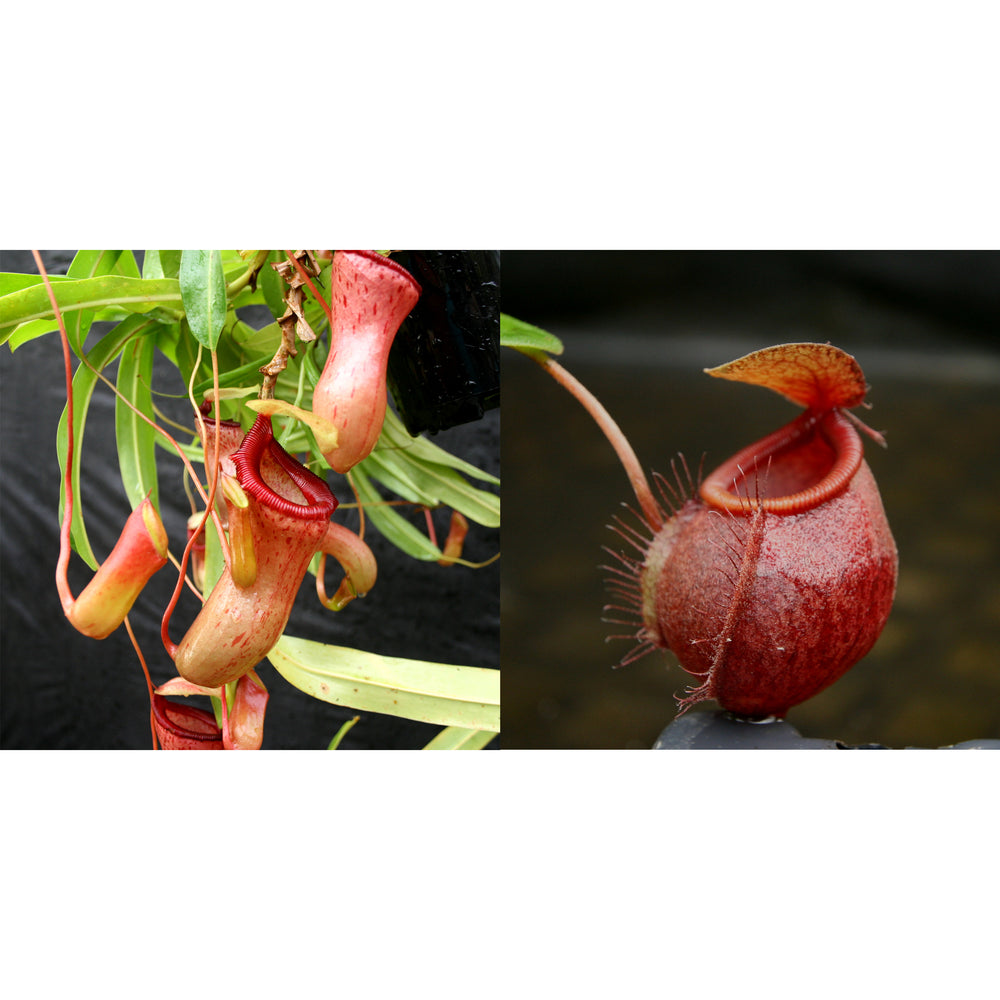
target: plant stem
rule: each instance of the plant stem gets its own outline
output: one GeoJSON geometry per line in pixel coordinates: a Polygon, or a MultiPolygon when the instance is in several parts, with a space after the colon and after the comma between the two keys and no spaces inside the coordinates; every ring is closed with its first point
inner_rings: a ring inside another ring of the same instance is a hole
{"type": "Polygon", "coordinates": [[[139,659],[146,680],[150,706],[150,725],[152,737],[152,748],[155,752],[159,748],[154,719],[153,706],[153,686],[147,665],[140,646],[132,628],[127,614],[124,619],[124,625],[139,659]]]}
{"type": "Polygon", "coordinates": [[[250,284],[251,279],[260,271],[266,261],[269,251],[267,250],[262,250],[257,253],[245,272],[240,275],[231,282],[226,288],[226,294],[227,300],[230,300],[245,287],[250,284]]]}
{"type": "Polygon", "coordinates": [[[31,251],[46,288],[60,330],[64,361],[67,396],[67,448],[65,472],[65,500],[63,521],[60,530],[60,549],[56,571],[57,590],[65,613],[69,615],[74,603],[74,599],[68,583],[67,573],[70,557],[70,541],[73,499],[72,482],[73,454],[73,409],[72,368],[69,343],[65,325],[46,270],[37,249],[31,251]]]}
{"type": "Polygon", "coordinates": [[[544,352],[522,349],[522,353],[530,357],[577,399],[595,421],[614,449],[628,477],[635,495],[652,530],[657,531],[663,526],[663,515],[660,507],[653,495],[647,478],[632,447],[618,425],[597,398],[570,373],[544,352]]]}
{"type": "MultiPolygon", "coordinates": [[[[71,532],[73,499],[72,480],[74,437],[74,418],[71,357],[68,337],[63,317],[38,250],[31,250],[46,288],[60,332],[64,359],[67,395],[67,447],[65,477],[65,501],[63,522],[60,531],[60,550],[56,570],[56,585],[64,612],[69,617],[75,601],[68,583],[68,568],[71,552],[71,532]]],[[[92,365],[85,354],[81,352],[81,361],[106,383],[119,398],[143,420],[167,439],[175,448],[206,504],[206,513],[210,512],[220,537],[224,539],[221,523],[214,509],[214,481],[212,496],[206,497],[192,466],[176,441],[145,415],[92,365]]],[[[192,538],[184,552],[181,574],[174,597],[175,604],[181,589],[189,551],[193,543],[192,538]]],[[[213,380],[218,394],[218,374],[215,351],[213,354],[213,380]]],[[[168,611],[164,621],[170,620],[168,611]]],[[[166,636],[164,642],[170,642],[166,636]]]]}
{"type": "Polygon", "coordinates": [[[203,458],[207,476],[210,468],[209,493],[206,497],[199,481],[187,462],[192,478],[207,505],[197,529],[188,540],[182,555],[177,584],[161,620],[161,639],[168,654],[173,658],[178,647],[169,637],[169,623],[186,581],[187,566],[197,535],[204,530],[208,519],[212,519],[228,567],[231,563],[231,554],[226,536],[215,508],[219,471],[219,443],[220,423],[218,359],[216,350],[211,352],[213,375],[213,388],[214,434],[209,437],[201,410],[194,399],[193,390],[194,377],[201,363],[203,349],[200,344],[188,387],[188,393],[203,444],[203,458]],[[209,441],[213,444],[211,462],[209,458],[209,441]]]}

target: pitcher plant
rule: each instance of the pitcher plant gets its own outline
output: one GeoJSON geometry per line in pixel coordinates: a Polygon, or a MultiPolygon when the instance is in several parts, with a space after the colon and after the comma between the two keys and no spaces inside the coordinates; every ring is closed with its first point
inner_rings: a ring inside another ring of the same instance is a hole
{"type": "Polygon", "coordinates": [[[63,350],[67,397],[60,447],[64,501],[56,579],[68,623],[88,638],[103,639],[124,624],[147,677],[152,744],[167,749],[254,749],[262,746],[268,692],[255,668],[266,659],[292,684],[317,698],[363,711],[391,711],[447,727],[437,745],[486,746],[499,730],[499,674],[495,669],[420,661],[391,661],[375,652],[296,640],[284,634],[303,579],[312,571],[319,602],[337,613],[377,585],[377,561],[364,536],[368,522],[411,557],[473,571],[480,565],[463,560],[459,534],[438,547],[430,512],[440,507],[490,530],[500,525],[497,493],[470,485],[469,477],[497,487],[498,481],[425,440],[408,436],[386,404],[386,360],[395,332],[421,293],[418,283],[390,257],[374,251],[146,251],[141,274],[128,251],[80,251],[65,277],[51,281],[37,252],[38,282],[0,274],[0,340],[12,347],[58,329],[63,350]],[[121,357],[116,395],[125,440],[119,440],[125,490],[133,508],[116,545],[101,565],[93,555],[76,498],[82,468],[79,446],[86,409],[107,364],[121,357]],[[178,571],[174,593],[162,616],[163,651],[178,675],[156,686],[127,618],[147,582],[171,560],[178,571]],[[183,466],[191,507],[181,554],[173,555],[158,509],[157,442],[170,448],[183,466]],[[194,427],[186,444],[173,436],[153,406],[153,348],[177,368],[187,388],[194,427]],[[334,518],[338,503],[326,479],[328,469],[345,474],[360,514],[357,531],[334,518]],[[179,642],[170,637],[171,614],[185,589],[198,595],[203,607],[179,642]],[[386,703],[384,676],[412,662],[413,695],[386,703]],[[96,570],[91,581],[75,599],[66,579],[72,549],[96,570]],[[235,311],[250,304],[267,305],[275,321],[255,331],[235,311]],[[92,321],[109,317],[119,321],[89,352],[82,345],[92,321]],[[328,555],[339,562],[344,577],[330,596],[324,579],[328,555]],[[210,711],[172,699],[209,697],[210,711]]]}

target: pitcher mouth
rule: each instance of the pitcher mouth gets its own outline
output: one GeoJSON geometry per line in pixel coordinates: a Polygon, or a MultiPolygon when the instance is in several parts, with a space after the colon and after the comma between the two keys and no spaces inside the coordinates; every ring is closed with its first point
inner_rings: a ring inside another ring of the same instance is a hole
{"type": "Polygon", "coordinates": [[[240,486],[260,503],[277,512],[302,520],[328,520],[339,504],[324,480],[307,469],[285,451],[274,439],[270,417],[260,414],[238,450],[232,456],[240,486]],[[304,497],[306,503],[298,503],[280,495],[264,481],[260,465],[266,455],[275,462],[304,497]]]}
{"type": "Polygon", "coordinates": [[[339,250],[338,254],[355,256],[379,267],[395,273],[399,277],[404,279],[414,288],[418,295],[422,292],[421,287],[412,274],[396,261],[384,255],[372,250],[339,250]]]}
{"type": "Polygon", "coordinates": [[[164,736],[171,738],[191,749],[222,749],[222,733],[216,724],[213,716],[201,709],[171,701],[162,695],[154,693],[152,703],[154,715],[161,742],[164,736]]]}
{"type": "Polygon", "coordinates": [[[839,408],[819,412],[810,409],[788,424],[739,452],[717,468],[702,482],[699,492],[702,499],[713,508],[745,515],[758,508],[776,514],[797,514],[813,508],[844,491],[860,467],[863,456],[862,442],[856,430],[839,408]],[[771,473],[779,484],[803,486],[783,495],[766,495],[771,473]],[[809,470],[782,468],[794,460],[799,451],[799,464],[809,470]]]}

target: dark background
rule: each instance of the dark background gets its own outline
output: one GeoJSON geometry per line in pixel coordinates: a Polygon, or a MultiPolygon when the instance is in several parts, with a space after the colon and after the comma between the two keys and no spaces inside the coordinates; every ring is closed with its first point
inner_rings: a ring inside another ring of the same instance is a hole
{"type": "MultiPolygon", "coordinates": [[[[891,618],[873,651],[834,685],[789,713],[788,721],[809,736],[894,746],[939,746],[1000,735],[1000,254],[995,252],[687,252],[504,252],[503,311],[561,336],[566,349],[560,361],[595,393],[623,428],[645,468],[669,473],[670,458],[682,451],[695,467],[704,452],[706,473],[740,448],[791,420],[798,409],[765,389],[711,379],[701,370],[777,342],[830,341],[857,356],[870,384],[871,411],[856,411],[888,439],[886,451],[866,441],[866,457],[876,476],[901,558],[897,595],[891,618]]],[[[604,638],[622,629],[602,623],[604,546],[619,542],[606,525],[632,497],[623,471],[606,439],[577,401],[526,358],[504,351],[504,570],[502,579],[504,747],[649,747],[675,714],[674,697],[690,680],[669,654],[655,653],[617,672],[611,669],[630,644],[604,638]]]]}
{"type": "MultiPolygon", "coordinates": [[[[65,621],[53,581],[58,551],[59,472],[55,447],[56,426],[66,397],[59,335],[51,334],[23,345],[12,355],[8,346],[0,347],[0,663],[0,744],[4,748],[150,748],[148,696],[142,670],[123,627],[101,642],[82,637],[65,621]]],[[[300,592],[287,630],[290,634],[393,656],[494,668],[499,668],[499,562],[478,571],[459,566],[445,568],[406,557],[370,528],[365,535],[379,562],[379,576],[374,590],[335,615],[318,605],[309,575],[300,592]]],[[[81,489],[90,541],[99,560],[108,554],[130,510],[121,486],[114,443],[114,399],[110,390],[99,384],[87,416],[81,489]]],[[[263,749],[325,749],[343,722],[359,713],[311,698],[289,684],[265,661],[257,670],[270,692],[263,749]]],[[[177,576],[169,564],[152,579],[129,615],[156,684],[176,674],[159,638],[160,618],[177,576]]],[[[390,716],[364,713],[341,745],[345,749],[415,749],[424,746],[441,728],[390,716]]],[[[481,421],[440,432],[431,440],[488,472],[499,475],[499,411],[492,410],[481,421]]],[[[160,463],[161,513],[176,555],[182,548],[188,507],[181,484],[180,463],[163,451],[160,463]]],[[[464,557],[483,561],[499,551],[499,531],[471,524],[464,557]]],[[[170,633],[177,642],[198,610],[189,594],[174,613],[170,633]]],[[[0,271],[35,271],[30,251],[1,251],[0,271]]],[[[170,363],[154,375],[155,388],[168,393],[184,392],[170,363]]],[[[51,273],[65,273],[74,251],[51,251],[42,256],[51,273]]],[[[76,595],[89,579],[90,570],[74,556],[69,580],[76,595]]],[[[157,405],[187,424],[184,402],[160,398],[157,405]]],[[[328,479],[339,501],[353,501],[345,480],[332,472],[328,479]]],[[[334,517],[356,528],[356,512],[339,510],[334,517]]],[[[339,579],[332,559],[327,572],[328,588],[335,588],[339,579]]],[[[88,346],[111,326],[95,324],[88,346]]],[[[438,511],[437,531],[447,533],[447,518],[438,511]]],[[[194,698],[191,702],[205,708],[207,699],[194,698]]]]}

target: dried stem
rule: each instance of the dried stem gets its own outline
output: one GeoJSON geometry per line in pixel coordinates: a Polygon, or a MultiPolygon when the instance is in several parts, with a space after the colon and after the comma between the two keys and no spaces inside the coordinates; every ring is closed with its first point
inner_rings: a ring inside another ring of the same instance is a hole
{"type": "Polygon", "coordinates": [[[291,251],[285,250],[286,256],[298,272],[303,282],[308,286],[314,297],[323,310],[332,330],[333,320],[331,307],[319,293],[305,268],[291,251]]]}
{"type": "Polygon", "coordinates": [[[278,320],[282,333],[281,342],[272,360],[258,370],[265,376],[259,395],[259,399],[272,399],[277,378],[286,369],[288,358],[297,356],[296,338],[308,343],[317,338],[306,320],[302,302],[302,285],[306,284],[332,323],[332,315],[330,307],[321,296],[311,278],[308,268],[301,263],[297,256],[305,256],[310,266],[315,267],[315,261],[309,251],[299,251],[297,255],[291,251],[285,250],[287,261],[273,266],[289,286],[285,293],[286,313],[278,320]]]}
{"type": "Polygon", "coordinates": [[[259,399],[272,399],[274,395],[274,388],[279,375],[285,370],[289,356],[296,357],[294,316],[290,321],[280,323],[282,334],[281,342],[272,360],[258,370],[264,375],[262,386],[259,395],[259,399]]]}

